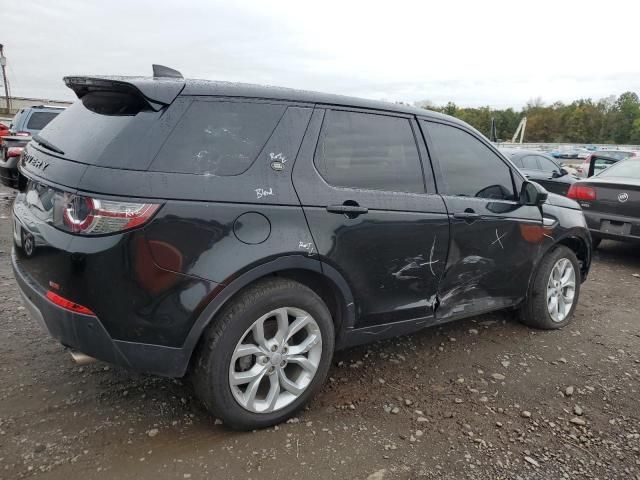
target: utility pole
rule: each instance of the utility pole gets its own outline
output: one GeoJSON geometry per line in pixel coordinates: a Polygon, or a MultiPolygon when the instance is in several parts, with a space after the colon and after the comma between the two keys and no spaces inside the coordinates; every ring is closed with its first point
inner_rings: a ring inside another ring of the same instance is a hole
{"type": "Polygon", "coordinates": [[[11,108],[9,94],[8,84],[6,74],[6,58],[3,53],[3,44],[0,44],[0,64],[2,71],[3,80],[5,93],[5,97],[7,112],[9,114],[11,108]]]}

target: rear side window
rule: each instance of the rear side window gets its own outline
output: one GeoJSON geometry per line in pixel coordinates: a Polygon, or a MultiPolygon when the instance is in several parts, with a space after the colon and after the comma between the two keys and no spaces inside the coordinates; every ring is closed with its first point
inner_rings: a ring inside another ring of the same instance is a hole
{"type": "Polygon", "coordinates": [[[538,156],[538,160],[539,160],[541,166],[541,170],[547,172],[551,172],[558,171],[559,169],[557,165],[555,163],[548,159],[544,157],[540,156],[538,156]]]}
{"type": "Polygon", "coordinates": [[[443,124],[420,121],[431,137],[432,143],[443,177],[444,185],[439,185],[440,192],[449,195],[511,200],[515,198],[510,168],[497,155],[478,139],[463,130],[443,124]]]}
{"type": "Polygon", "coordinates": [[[29,118],[27,124],[26,128],[30,130],[41,130],[59,114],[59,112],[33,112],[29,118]]]}
{"type": "Polygon", "coordinates": [[[511,157],[510,159],[512,163],[518,167],[519,168],[524,168],[523,165],[522,158],[520,157],[511,157]]]}
{"type": "Polygon", "coordinates": [[[538,165],[538,160],[536,156],[526,155],[528,156],[523,157],[522,161],[523,167],[524,169],[535,170],[540,170],[541,168],[539,164],[538,165]]]}
{"type": "Polygon", "coordinates": [[[315,166],[328,183],[334,186],[413,193],[424,193],[423,176],[416,144],[411,125],[407,119],[373,114],[327,110],[315,155],[315,166]]]}
{"type": "Polygon", "coordinates": [[[221,101],[204,101],[196,100],[191,105],[169,137],[153,163],[151,170],[157,171],[225,176],[241,174],[250,167],[276,127],[287,106],[277,104],[221,101]]]}

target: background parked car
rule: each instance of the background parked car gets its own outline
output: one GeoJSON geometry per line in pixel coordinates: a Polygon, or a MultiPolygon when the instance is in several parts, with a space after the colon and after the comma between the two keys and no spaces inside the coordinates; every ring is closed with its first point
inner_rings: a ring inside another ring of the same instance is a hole
{"type": "Polygon", "coordinates": [[[604,150],[600,151],[594,152],[587,157],[581,165],[577,166],[577,176],[581,178],[587,178],[597,174],[620,160],[624,160],[630,158],[639,158],[639,152],[635,151],[611,150],[604,150]]]}
{"type": "Polygon", "coordinates": [[[550,155],[555,158],[570,159],[574,159],[578,158],[579,153],[577,148],[571,147],[561,147],[550,151],[550,155]]]}
{"type": "Polygon", "coordinates": [[[8,135],[4,137],[0,147],[0,183],[16,189],[18,176],[17,163],[24,147],[31,139],[33,135],[37,135],[40,131],[60,113],[65,110],[65,107],[49,106],[41,106],[28,107],[20,110],[15,116],[8,129],[8,135]]]}
{"type": "Polygon", "coordinates": [[[39,105],[23,108],[14,117],[9,127],[11,134],[17,136],[32,136],[36,134],[41,130],[60,113],[65,110],[65,107],[39,105]]]}
{"type": "Polygon", "coordinates": [[[545,153],[527,150],[517,149],[502,149],[501,152],[509,158],[525,175],[529,179],[538,183],[551,192],[566,196],[571,185],[578,180],[564,168],[559,165],[553,158],[545,153]]]}
{"type": "Polygon", "coordinates": [[[640,241],[640,161],[631,159],[620,161],[593,177],[577,182],[571,187],[568,196],[578,201],[582,207],[595,247],[604,238],[626,241],[640,241]]]}

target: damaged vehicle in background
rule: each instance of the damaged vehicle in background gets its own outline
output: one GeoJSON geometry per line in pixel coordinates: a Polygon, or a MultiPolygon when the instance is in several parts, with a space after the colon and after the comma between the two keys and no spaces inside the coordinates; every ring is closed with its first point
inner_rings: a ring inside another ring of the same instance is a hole
{"type": "Polygon", "coordinates": [[[571,187],[568,196],[576,200],[582,207],[595,249],[601,243],[602,239],[609,239],[628,242],[640,242],[640,162],[635,158],[618,162],[588,179],[582,180],[576,183],[571,187]]]}
{"type": "Polygon", "coordinates": [[[577,177],[582,178],[588,178],[596,175],[610,166],[622,160],[631,159],[639,160],[639,156],[637,151],[607,150],[600,151],[594,152],[584,160],[584,162],[577,167],[577,177]]]}
{"type": "Polygon", "coordinates": [[[225,424],[238,429],[262,428],[288,419],[306,403],[326,380],[334,350],[417,331],[425,327],[501,309],[511,309],[523,322],[535,328],[558,329],[570,323],[591,263],[591,240],[579,204],[530,182],[475,129],[454,118],[422,109],[334,95],[233,83],[184,80],[177,71],[155,65],[153,78],[103,77],[68,77],[64,80],[80,99],[29,143],[20,163],[20,190],[13,207],[15,249],[12,254],[13,271],[29,312],[55,338],[85,360],[95,358],[140,371],[172,377],[190,376],[200,400],[225,424]]]}

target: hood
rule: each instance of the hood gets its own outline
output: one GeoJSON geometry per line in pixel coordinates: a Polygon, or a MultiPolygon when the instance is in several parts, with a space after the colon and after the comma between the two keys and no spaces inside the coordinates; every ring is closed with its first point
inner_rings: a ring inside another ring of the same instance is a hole
{"type": "Polygon", "coordinates": [[[575,201],[564,196],[549,192],[548,197],[545,203],[555,206],[559,207],[572,209],[577,210],[581,210],[580,205],[575,201]]]}

